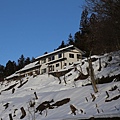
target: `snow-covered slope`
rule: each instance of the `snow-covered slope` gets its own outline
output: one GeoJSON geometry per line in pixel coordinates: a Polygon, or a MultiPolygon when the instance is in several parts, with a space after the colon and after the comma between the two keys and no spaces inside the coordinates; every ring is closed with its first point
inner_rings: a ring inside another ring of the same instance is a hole
{"type": "Polygon", "coordinates": [[[87,70],[85,69],[89,66],[88,65],[87,59],[82,60],[82,64],[80,63],[74,63],[77,64],[77,71],[73,70],[66,74],[65,77],[67,84],[64,83],[64,77],[61,77],[62,82],[60,85],[58,78],[56,78],[51,75],[39,75],[35,77],[32,76],[23,78],[22,81],[23,85],[20,84],[20,80],[14,81],[10,81],[8,82],[6,81],[0,84],[0,116],[1,120],[10,120],[10,115],[14,120],[18,120],[20,119],[22,115],[21,108],[23,107],[26,113],[26,114],[23,118],[23,120],[76,120],[81,118],[81,119],[93,117],[111,117],[115,116],[115,117],[119,116],[120,118],[120,80],[118,76],[119,74],[120,76],[120,51],[112,53],[103,55],[104,56],[92,56],[92,58],[96,58],[92,63],[94,68],[95,76],[96,79],[106,77],[117,76],[117,79],[113,79],[112,82],[107,83],[103,84],[97,84],[98,92],[96,93],[95,94],[91,85],[84,86],[87,84],[92,82],[90,82],[90,77],[86,78],[88,79],[75,81],[73,80],[78,77],[79,73],[79,71],[82,71],[85,75],[87,74],[87,70]],[[35,113],[36,109],[42,102],[47,101],[51,101],[53,98],[54,102],[50,103],[53,109],[49,109],[47,108],[46,110],[42,111],[42,115],[38,113],[40,112],[39,111],[35,113]],[[65,100],[66,98],[70,98],[70,101],[69,101],[62,105],[58,107],[53,104],[57,102],[58,101],[65,100]],[[70,105],[73,105],[77,110],[75,111],[77,115],[71,114],[71,110],[70,105]],[[31,106],[30,108],[31,103],[35,103],[32,108],[31,106]],[[101,61],[101,67],[100,69],[99,61],[101,61]],[[34,96],[36,92],[37,96],[34,96]]]}

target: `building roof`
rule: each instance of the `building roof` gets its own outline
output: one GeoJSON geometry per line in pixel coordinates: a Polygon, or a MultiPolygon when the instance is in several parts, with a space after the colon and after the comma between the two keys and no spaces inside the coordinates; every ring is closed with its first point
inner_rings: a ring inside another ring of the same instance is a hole
{"type": "Polygon", "coordinates": [[[37,67],[41,66],[38,64],[40,62],[36,61],[27,65],[21,69],[17,71],[13,74],[7,77],[6,76],[6,80],[11,79],[15,77],[18,77],[20,73],[34,68],[37,67]]]}
{"type": "Polygon", "coordinates": [[[71,45],[66,47],[65,47],[54,51],[43,55],[36,58],[36,60],[46,57],[59,52],[72,48],[74,48],[81,52],[83,54],[85,53],[73,45],[71,45]]]}
{"type": "Polygon", "coordinates": [[[18,73],[28,70],[32,68],[34,68],[40,65],[38,63],[40,62],[36,61],[27,65],[23,68],[16,72],[18,73]]]}
{"type": "Polygon", "coordinates": [[[18,74],[15,72],[15,73],[5,78],[7,80],[11,79],[15,77],[18,77],[20,75],[18,74]]]}

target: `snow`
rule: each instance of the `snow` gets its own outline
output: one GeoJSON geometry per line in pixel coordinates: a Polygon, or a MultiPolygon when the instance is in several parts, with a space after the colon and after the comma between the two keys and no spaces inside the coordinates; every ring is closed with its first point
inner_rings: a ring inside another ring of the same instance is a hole
{"type": "Polygon", "coordinates": [[[18,77],[20,75],[17,73],[15,73],[7,77],[5,78],[8,79],[15,77],[18,77]]]}
{"type": "Polygon", "coordinates": [[[38,61],[36,61],[27,65],[23,68],[16,72],[18,73],[22,71],[27,70],[33,68],[37,66],[38,61]]]}
{"type": "MultiPolygon", "coordinates": [[[[37,75],[36,77],[30,76],[25,77],[21,80],[24,82],[28,80],[28,82],[21,87],[19,89],[18,87],[20,84],[20,80],[12,81],[6,81],[2,83],[0,83],[0,116],[3,120],[9,120],[9,115],[11,112],[14,120],[19,120],[22,114],[20,108],[23,106],[26,112],[26,116],[22,119],[25,120],[71,120],[86,119],[92,117],[120,117],[120,98],[113,100],[109,102],[105,102],[106,98],[108,101],[116,96],[120,95],[120,79],[119,81],[113,80],[112,82],[103,84],[97,84],[98,92],[96,93],[95,94],[91,85],[84,86],[82,86],[92,82],[90,82],[90,77],[87,78],[89,79],[74,81],[74,79],[78,77],[79,72],[72,69],[70,72],[65,75],[66,80],[67,84],[64,83],[64,77],[61,77],[62,82],[63,83],[59,84],[59,80],[51,75],[46,74],[42,75],[37,75]],[[34,113],[36,107],[41,103],[45,101],[49,101],[54,98],[54,103],[61,100],[66,98],[70,98],[70,102],[59,107],[55,107],[54,109],[47,109],[47,117],[46,115],[46,111],[44,110],[42,115],[38,114],[40,112],[34,113]],[[77,112],[76,110],[76,115],[71,114],[70,104],[74,105],[78,110],[77,112]],[[15,91],[12,95],[12,89],[11,89],[7,91],[3,91],[7,88],[15,84],[15,83],[19,83],[14,87],[15,91]],[[35,101],[35,107],[31,108],[29,106],[30,101],[35,101]],[[6,110],[4,106],[2,106],[9,102],[9,106],[6,110]],[[34,91],[35,92],[37,93],[38,99],[35,99],[34,91]],[[92,92],[96,98],[94,101],[91,95],[92,92]],[[117,86],[117,89],[110,91],[114,86],[117,86]],[[108,99],[107,96],[106,91],[107,91],[109,95],[108,99]],[[81,113],[80,109],[84,111],[81,113]],[[17,109],[15,113],[14,112],[15,109],[17,109]],[[16,116],[13,115],[15,114],[16,116]]],[[[101,71],[98,71],[99,65],[99,61],[98,59],[92,63],[94,68],[95,76],[96,78],[100,78],[103,76],[105,77],[109,75],[110,76],[116,75],[120,74],[120,57],[119,55],[120,51],[117,52],[100,56],[93,56],[91,57],[101,58],[101,67],[102,65],[101,71]],[[113,60],[109,61],[108,62],[109,55],[111,55],[113,60]],[[108,63],[107,67],[104,67],[105,63],[106,62],[108,63]]],[[[77,70],[81,70],[82,67],[82,72],[87,75],[86,67],[88,67],[88,63],[87,63],[86,59],[85,59],[81,61],[85,63],[82,66],[81,63],[77,64],[77,70]]],[[[60,70],[63,71],[65,70],[60,70]]]]}

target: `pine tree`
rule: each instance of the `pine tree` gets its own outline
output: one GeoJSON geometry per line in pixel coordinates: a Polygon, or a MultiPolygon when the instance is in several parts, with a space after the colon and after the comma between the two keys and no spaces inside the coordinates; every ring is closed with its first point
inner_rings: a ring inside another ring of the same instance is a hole
{"type": "Polygon", "coordinates": [[[0,65],[0,81],[3,81],[4,79],[5,73],[4,75],[5,67],[2,65],[0,65]]]}
{"type": "Polygon", "coordinates": [[[68,44],[70,45],[74,45],[74,40],[70,32],[68,39],[68,44]]]}
{"type": "Polygon", "coordinates": [[[63,40],[61,44],[57,49],[60,49],[66,47],[65,43],[64,42],[63,40]]]}
{"type": "Polygon", "coordinates": [[[31,61],[29,57],[27,57],[24,62],[24,65],[27,65],[31,63],[31,61]]]}
{"type": "Polygon", "coordinates": [[[95,45],[99,47],[96,51],[95,49],[94,51],[105,52],[109,52],[113,51],[117,49],[120,49],[120,8],[120,1],[118,0],[86,0],[86,7],[88,11],[94,15],[93,17],[91,14],[91,19],[92,17],[93,19],[94,17],[94,21],[91,21],[92,19],[90,21],[90,27],[92,31],[90,32],[92,33],[89,37],[90,40],[92,38],[95,42],[94,46],[95,45]],[[99,45],[96,43],[98,43],[102,46],[100,48],[99,45]],[[98,19],[95,21],[95,17],[98,19]]]}
{"type": "Polygon", "coordinates": [[[18,60],[18,69],[17,67],[18,70],[24,67],[25,65],[25,58],[23,54],[22,54],[20,58],[18,60]]]}
{"type": "Polygon", "coordinates": [[[5,71],[5,76],[8,76],[12,74],[16,71],[16,64],[13,60],[13,62],[9,60],[6,64],[5,71]]]}
{"type": "Polygon", "coordinates": [[[89,32],[88,27],[89,29],[88,25],[89,26],[88,13],[87,9],[84,9],[81,15],[80,25],[80,29],[83,35],[89,32]]]}
{"type": "Polygon", "coordinates": [[[35,58],[33,57],[32,56],[31,62],[35,62],[35,58]]]}

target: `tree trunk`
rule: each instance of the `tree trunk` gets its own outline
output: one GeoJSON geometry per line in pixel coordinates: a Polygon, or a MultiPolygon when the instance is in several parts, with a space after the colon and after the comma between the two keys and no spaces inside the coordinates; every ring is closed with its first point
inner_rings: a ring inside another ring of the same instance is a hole
{"type": "Polygon", "coordinates": [[[94,70],[93,70],[91,58],[89,60],[88,58],[89,68],[89,74],[91,78],[91,81],[94,92],[97,93],[98,91],[97,87],[96,86],[94,75],[94,70]]]}

